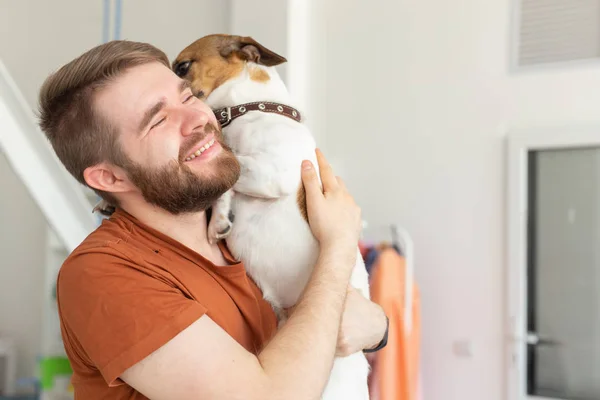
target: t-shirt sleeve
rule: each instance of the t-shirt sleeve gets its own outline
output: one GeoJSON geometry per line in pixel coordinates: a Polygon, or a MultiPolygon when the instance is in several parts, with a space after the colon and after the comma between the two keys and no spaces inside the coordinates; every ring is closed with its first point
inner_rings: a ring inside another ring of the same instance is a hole
{"type": "Polygon", "coordinates": [[[115,249],[109,249],[102,252],[81,254],[70,257],[61,268],[57,282],[57,298],[63,332],[72,348],[82,360],[100,371],[108,385],[113,386],[124,383],[118,378],[124,371],[159,348],[207,312],[206,308],[198,302],[186,296],[165,277],[137,265],[115,249]]]}

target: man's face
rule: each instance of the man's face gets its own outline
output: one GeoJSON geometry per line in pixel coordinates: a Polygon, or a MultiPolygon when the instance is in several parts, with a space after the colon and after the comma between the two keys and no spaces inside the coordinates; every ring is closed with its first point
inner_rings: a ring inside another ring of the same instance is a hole
{"type": "Polygon", "coordinates": [[[208,106],[193,96],[188,86],[168,68],[158,62],[132,68],[100,92],[94,101],[99,112],[118,129],[120,144],[127,159],[121,166],[126,171],[131,181],[147,202],[160,207],[174,214],[201,211],[206,209],[238,180],[240,167],[232,152],[224,143],[214,114],[208,106]]]}

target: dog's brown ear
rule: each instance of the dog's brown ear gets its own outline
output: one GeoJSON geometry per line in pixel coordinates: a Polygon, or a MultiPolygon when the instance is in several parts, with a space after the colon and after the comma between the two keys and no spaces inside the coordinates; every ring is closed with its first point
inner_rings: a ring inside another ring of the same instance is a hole
{"type": "Polygon", "coordinates": [[[235,53],[243,59],[248,61],[267,66],[275,66],[283,63],[287,61],[287,59],[268,49],[250,37],[231,36],[226,39],[221,48],[220,53],[223,57],[228,57],[232,54],[235,53]]]}

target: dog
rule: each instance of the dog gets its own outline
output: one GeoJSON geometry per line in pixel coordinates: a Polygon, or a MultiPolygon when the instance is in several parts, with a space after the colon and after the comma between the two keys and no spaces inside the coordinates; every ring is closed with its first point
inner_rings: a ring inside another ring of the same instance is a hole
{"type": "MultiPolygon", "coordinates": [[[[172,64],[173,71],[180,77],[190,82],[194,94],[212,108],[222,127],[223,137],[240,162],[241,174],[236,184],[213,205],[208,230],[209,240],[213,243],[224,238],[233,256],[245,264],[247,272],[262,290],[264,298],[271,304],[281,322],[285,320],[282,310],[295,305],[308,281],[317,260],[319,246],[309,227],[306,209],[306,199],[301,177],[300,163],[305,159],[311,160],[318,171],[315,153],[316,143],[307,126],[302,123],[301,114],[293,105],[292,98],[275,68],[288,60],[248,37],[225,35],[209,35],[196,40],[181,51],[172,64]],[[229,217],[232,210],[234,223],[229,217]]],[[[369,364],[364,354],[360,352],[335,360],[332,372],[322,398],[326,400],[369,400],[368,384],[369,364]]],[[[357,261],[349,283],[369,299],[368,274],[357,246],[357,261]]]]}

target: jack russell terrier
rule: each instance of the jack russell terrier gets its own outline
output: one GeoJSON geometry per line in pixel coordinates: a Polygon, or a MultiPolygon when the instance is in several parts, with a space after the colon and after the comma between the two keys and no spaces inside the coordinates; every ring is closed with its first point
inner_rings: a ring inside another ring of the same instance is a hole
{"type": "MultiPolygon", "coordinates": [[[[314,237],[307,222],[305,196],[300,167],[302,160],[310,159],[319,172],[315,154],[316,144],[310,131],[301,121],[301,114],[293,105],[291,97],[274,67],[288,60],[247,37],[220,35],[210,35],[193,42],[180,53],[173,63],[173,70],[178,76],[191,82],[193,93],[212,108],[222,127],[224,140],[231,148],[241,164],[241,175],[235,186],[214,204],[208,234],[212,243],[223,238],[234,256],[245,264],[247,272],[262,290],[264,298],[272,305],[279,318],[283,318],[281,310],[295,305],[308,281],[318,256],[318,243],[314,237]],[[235,223],[229,220],[230,210],[235,218],[235,223]]],[[[322,398],[326,400],[367,400],[369,396],[367,381],[369,370],[368,362],[362,351],[346,357],[335,359],[332,372],[322,398]]],[[[357,259],[350,283],[369,299],[368,274],[357,247],[357,259]]]]}

